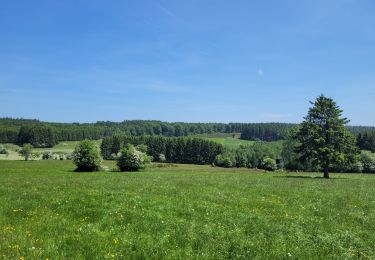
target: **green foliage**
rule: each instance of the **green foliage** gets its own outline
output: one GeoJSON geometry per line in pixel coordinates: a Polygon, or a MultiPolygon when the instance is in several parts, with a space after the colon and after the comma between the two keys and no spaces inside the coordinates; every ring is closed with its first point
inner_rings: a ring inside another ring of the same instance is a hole
{"type": "Polygon", "coordinates": [[[148,148],[147,145],[143,144],[140,144],[136,146],[136,149],[141,152],[146,153],[147,153],[148,148]]]}
{"type": "Polygon", "coordinates": [[[163,154],[165,156],[166,162],[173,163],[209,164],[213,163],[217,155],[223,152],[223,146],[214,142],[199,138],[194,138],[182,137],[178,138],[174,137],[150,136],[143,136],[139,137],[131,136],[115,136],[111,137],[107,137],[102,140],[101,151],[104,158],[108,160],[112,158],[111,154],[118,154],[119,148],[129,144],[136,146],[141,145],[147,145],[147,154],[152,157],[156,162],[159,158],[159,154],[163,154]]]}
{"type": "Polygon", "coordinates": [[[277,170],[277,167],[276,160],[273,159],[269,157],[265,157],[262,161],[261,166],[260,164],[260,169],[263,169],[269,171],[273,171],[277,170]]]}
{"type": "Polygon", "coordinates": [[[247,160],[246,155],[240,152],[236,151],[235,154],[235,166],[238,167],[236,168],[247,167],[247,160]]]}
{"type": "Polygon", "coordinates": [[[361,160],[363,167],[363,172],[370,173],[375,173],[375,153],[371,153],[370,151],[362,151],[361,156],[361,160]]]}
{"type": "Polygon", "coordinates": [[[349,172],[356,173],[361,173],[365,170],[364,169],[363,165],[362,160],[357,160],[359,161],[354,162],[351,167],[352,168],[348,169],[349,172]]]}
{"type": "Polygon", "coordinates": [[[296,152],[296,148],[301,144],[296,139],[295,137],[299,131],[299,127],[297,126],[293,128],[292,128],[287,138],[283,143],[281,154],[281,158],[282,158],[285,169],[293,171],[299,171],[308,170],[312,171],[317,170],[312,168],[312,166],[310,161],[306,160],[302,163],[300,159],[299,161],[300,155],[296,152]]]}
{"type": "Polygon", "coordinates": [[[239,148],[235,150],[236,156],[236,161],[239,160],[242,162],[243,158],[246,158],[246,166],[249,168],[261,168],[261,165],[264,158],[267,157],[273,158],[275,160],[280,157],[281,151],[282,143],[276,142],[271,143],[265,142],[256,142],[252,145],[243,145],[239,147],[239,148]]]}
{"type": "Polygon", "coordinates": [[[150,161],[148,157],[145,153],[142,152],[137,150],[133,145],[128,145],[123,148],[122,148],[120,156],[117,159],[117,166],[119,167],[120,171],[138,171],[145,168],[147,163],[151,162],[150,161]]]}
{"type": "Polygon", "coordinates": [[[75,163],[77,167],[76,171],[83,172],[89,172],[96,171],[100,170],[101,166],[102,160],[99,149],[95,143],[95,142],[88,140],[84,140],[79,143],[76,147],[72,155],[73,162],[75,163]]]}
{"type": "Polygon", "coordinates": [[[362,150],[367,150],[373,152],[375,152],[375,131],[370,132],[360,133],[357,137],[357,143],[358,147],[362,150]]]}
{"type": "Polygon", "coordinates": [[[248,124],[243,127],[240,138],[245,140],[264,141],[275,141],[285,139],[289,131],[293,126],[292,124],[274,123],[257,123],[253,124],[248,124]]]}
{"type": "Polygon", "coordinates": [[[23,158],[24,156],[25,161],[28,161],[32,155],[32,152],[33,148],[31,144],[24,144],[20,150],[19,149],[19,153],[23,158]]]}
{"type": "Polygon", "coordinates": [[[29,143],[34,147],[38,148],[39,147],[46,147],[50,148],[56,145],[55,137],[52,128],[44,126],[41,126],[37,125],[39,126],[25,127],[21,127],[20,131],[18,135],[18,143],[20,144],[29,143]]]}
{"type": "Polygon", "coordinates": [[[309,109],[308,114],[305,119],[295,137],[299,144],[295,151],[300,155],[301,162],[305,163],[311,161],[313,165],[321,167],[324,171],[324,177],[329,178],[328,170],[342,164],[346,166],[354,163],[357,159],[358,155],[358,151],[355,144],[355,139],[349,131],[344,127],[349,121],[345,118],[341,118],[342,111],[332,99],[320,95],[313,104],[313,107],[309,109]]]}
{"type": "MultiPolygon", "coordinates": [[[[114,122],[78,123],[56,123],[42,122],[38,120],[0,118],[0,143],[17,143],[20,130],[22,127],[31,128],[36,126],[50,128],[53,132],[56,141],[78,141],[86,139],[97,140],[110,136],[117,135],[120,133],[131,136],[144,136],[142,135],[175,137],[182,136],[197,135],[226,134],[227,136],[236,135],[236,133],[241,133],[242,138],[248,140],[259,140],[268,141],[284,139],[287,135],[288,131],[294,126],[293,124],[273,123],[231,123],[227,124],[219,123],[172,123],[157,121],[136,120],[119,122],[114,122]]],[[[348,126],[347,128],[356,136],[361,133],[374,131],[375,127],[358,127],[348,126]]],[[[236,146],[239,142],[237,138],[228,138],[223,145],[236,146]]],[[[111,152],[108,156],[115,153],[111,152]]]]}
{"type": "Polygon", "coordinates": [[[233,166],[233,162],[231,158],[227,155],[220,154],[216,156],[214,164],[219,167],[230,168],[233,166]]]}
{"type": "Polygon", "coordinates": [[[53,159],[53,152],[51,151],[45,151],[44,153],[43,151],[42,158],[44,160],[48,160],[53,159]]]}
{"type": "Polygon", "coordinates": [[[241,168],[245,167],[250,168],[262,168],[263,159],[267,157],[272,158],[276,164],[276,159],[280,158],[282,143],[280,142],[255,142],[250,145],[241,145],[236,149],[224,149],[223,153],[218,155],[215,160],[214,164],[217,166],[229,168],[230,167],[234,167],[241,168]]]}
{"type": "Polygon", "coordinates": [[[113,142],[113,138],[107,138],[109,137],[105,138],[104,139],[100,145],[100,149],[102,157],[106,160],[113,160],[117,157],[112,153],[113,142]]]}

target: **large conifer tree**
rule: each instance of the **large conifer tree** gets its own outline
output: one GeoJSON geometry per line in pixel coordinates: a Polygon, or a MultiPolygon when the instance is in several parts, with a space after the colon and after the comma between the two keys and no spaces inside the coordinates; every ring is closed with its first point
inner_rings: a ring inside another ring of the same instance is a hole
{"type": "Polygon", "coordinates": [[[347,165],[354,162],[358,153],[355,143],[355,139],[353,136],[344,126],[350,121],[342,116],[342,111],[331,98],[328,98],[322,95],[317,98],[315,102],[309,102],[314,106],[309,109],[308,114],[304,119],[299,130],[296,134],[296,139],[300,142],[296,149],[300,155],[300,159],[305,162],[309,161],[323,169],[324,174],[324,178],[329,178],[329,169],[338,165],[347,165]]]}

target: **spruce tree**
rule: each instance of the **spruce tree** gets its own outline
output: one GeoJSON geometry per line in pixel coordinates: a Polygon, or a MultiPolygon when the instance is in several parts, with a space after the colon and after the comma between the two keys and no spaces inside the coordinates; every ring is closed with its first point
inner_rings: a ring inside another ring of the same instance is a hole
{"type": "Polygon", "coordinates": [[[355,138],[344,126],[350,121],[342,116],[342,111],[331,98],[328,98],[322,95],[317,98],[315,102],[309,102],[314,106],[309,109],[307,116],[304,119],[299,130],[296,134],[296,138],[299,144],[296,149],[300,156],[300,160],[305,162],[309,161],[323,169],[324,174],[324,178],[329,178],[329,169],[339,165],[347,165],[353,163],[356,159],[358,155],[358,150],[355,144],[355,138]]]}

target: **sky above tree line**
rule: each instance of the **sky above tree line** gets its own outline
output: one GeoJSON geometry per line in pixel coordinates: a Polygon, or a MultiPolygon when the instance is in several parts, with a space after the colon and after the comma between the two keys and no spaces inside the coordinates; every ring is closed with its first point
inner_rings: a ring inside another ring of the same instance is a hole
{"type": "Polygon", "coordinates": [[[167,121],[212,122],[300,122],[310,106],[309,102],[322,93],[334,99],[354,125],[375,125],[375,32],[375,0],[283,0],[255,1],[193,0],[83,1],[79,0],[55,1],[29,1],[5,0],[0,2],[0,116],[32,118],[48,121],[71,122],[93,122],[98,120],[151,119],[167,121]]]}

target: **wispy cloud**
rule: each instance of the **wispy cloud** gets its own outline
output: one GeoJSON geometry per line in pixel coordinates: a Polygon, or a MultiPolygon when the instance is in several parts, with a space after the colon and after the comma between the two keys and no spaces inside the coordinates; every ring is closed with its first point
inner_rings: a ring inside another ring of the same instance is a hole
{"type": "Polygon", "coordinates": [[[187,27],[191,28],[192,26],[184,20],[179,16],[177,15],[169,9],[167,8],[159,2],[155,1],[154,2],[155,6],[160,10],[166,15],[172,19],[187,27]]]}
{"type": "Polygon", "coordinates": [[[258,76],[262,77],[264,73],[263,70],[259,68],[257,71],[258,76]]]}
{"type": "Polygon", "coordinates": [[[172,18],[177,19],[181,19],[177,16],[163,5],[161,3],[154,1],[156,2],[154,2],[157,7],[167,15],[171,17],[172,18]]]}

